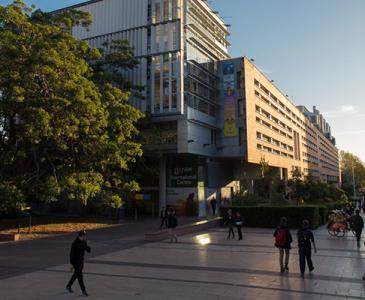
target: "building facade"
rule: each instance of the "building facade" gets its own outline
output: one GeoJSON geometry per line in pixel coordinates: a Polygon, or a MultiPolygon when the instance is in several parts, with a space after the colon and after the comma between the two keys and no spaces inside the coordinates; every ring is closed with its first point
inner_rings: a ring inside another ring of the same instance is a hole
{"type": "Polygon", "coordinates": [[[304,107],[297,107],[263,74],[245,57],[232,59],[228,52],[228,28],[218,14],[210,8],[206,1],[198,0],[93,0],[71,7],[92,13],[93,23],[88,30],[78,27],[73,29],[73,36],[88,41],[92,47],[100,47],[106,42],[126,38],[135,49],[135,55],[139,62],[139,67],[124,74],[135,84],[145,86],[144,99],[129,99],[132,105],[151,115],[151,121],[160,134],[151,131],[151,142],[145,149],[147,154],[155,152],[159,154],[159,181],[155,186],[147,186],[142,182],[143,193],[155,195],[153,201],[160,206],[172,205],[180,209],[182,214],[198,212],[202,216],[207,214],[208,200],[215,197],[218,201],[231,198],[232,194],[243,188],[253,190],[254,179],[260,176],[259,162],[264,159],[283,180],[290,178],[292,171],[296,169],[330,183],[340,184],[338,154],[329,126],[317,110],[310,112],[304,107]]]}

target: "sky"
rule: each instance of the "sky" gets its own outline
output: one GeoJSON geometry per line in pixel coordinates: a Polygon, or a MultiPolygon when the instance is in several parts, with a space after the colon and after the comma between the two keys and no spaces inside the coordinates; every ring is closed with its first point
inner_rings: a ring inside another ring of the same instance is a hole
{"type": "MultiPolygon", "coordinates": [[[[307,106],[310,110],[314,104],[322,113],[332,128],[332,133],[336,138],[338,148],[355,154],[365,161],[365,27],[365,0],[224,0],[211,0],[207,1],[224,19],[226,23],[231,25],[230,52],[233,57],[244,56],[255,59],[255,64],[270,78],[274,80],[279,89],[289,96],[294,103],[307,106]]],[[[85,1],[71,0],[27,0],[27,4],[34,4],[43,10],[47,11],[79,3],[85,1]]],[[[11,0],[0,0],[0,5],[10,4],[11,0]]]]}

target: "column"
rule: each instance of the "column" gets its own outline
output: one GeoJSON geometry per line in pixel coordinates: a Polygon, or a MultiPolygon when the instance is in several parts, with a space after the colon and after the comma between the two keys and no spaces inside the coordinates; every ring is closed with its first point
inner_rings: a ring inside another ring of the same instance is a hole
{"type": "Polygon", "coordinates": [[[167,202],[166,201],[166,156],[165,158],[164,156],[160,158],[159,169],[159,211],[161,211],[162,207],[166,207],[167,202]]]}

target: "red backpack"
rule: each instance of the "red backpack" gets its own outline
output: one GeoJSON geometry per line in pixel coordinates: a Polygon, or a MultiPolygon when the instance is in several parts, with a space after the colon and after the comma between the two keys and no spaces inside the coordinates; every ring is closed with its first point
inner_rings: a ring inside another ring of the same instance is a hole
{"type": "Polygon", "coordinates": [[[287,236],[286,229],[278,229],[275,238],[275,246],[280,247],[286,246],[285,245],[287,241],[287,236]]]}

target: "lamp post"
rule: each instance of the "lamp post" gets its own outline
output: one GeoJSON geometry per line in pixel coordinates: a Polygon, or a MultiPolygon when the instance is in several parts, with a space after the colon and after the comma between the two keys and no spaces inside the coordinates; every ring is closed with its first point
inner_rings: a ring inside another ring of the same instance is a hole
{"type": "Polygon", "coordinates": [[[352,161],[352,171],[353,187],[353,197],[355,201],[356,198],[356,187],[355,178],[355,174],[354,165],[352,161]]]}

